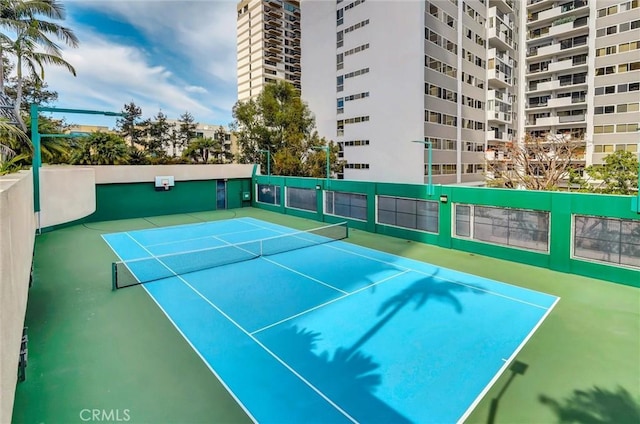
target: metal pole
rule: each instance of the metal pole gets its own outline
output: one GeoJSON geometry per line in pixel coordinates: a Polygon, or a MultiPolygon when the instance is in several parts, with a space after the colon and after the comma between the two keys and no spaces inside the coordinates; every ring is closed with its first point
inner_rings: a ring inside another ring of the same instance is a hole
{"type": "Polygon", "coordinates": [[[266,153],[267,155],[267,175],[270,176],[270,150],[260,149],[262,150],[258,150],[260,154],[261,153],[266,153]]]}
{"type": "Polygon", "coordinates": [[[326,177],[328,181],[330,178],[330,155],[329,148],[327,145],[326,150],[326,177]]]}
{"type": "Polygon", "coordinates": [[[420,143],[426,145],[428,149],[428,175],[427,194],[431,197],[434,193],[432,179],[432,144],[430,141],[418,140],[413,140],[412,142],[420,143]]]}
{"type": "MultiPolygon", "coordinates": [[[[38,215],[38,229],[40,229],[39,221],[40,217],[39,213],[41,209],[40,200],[40,178],[41,156],[41,135],[38,128],[38,119],[39,111],[48,112],[98,115],[113,116],[125,116],[124,113],[104,111],[99,111],[79,109],[71,109],[41,106],[35,104],[30,104],[31,132],[31,138],[34,151],[32,163],[32,168],[34,192],[34,210],[38,215]]],[[[44,136],[53,137],[61,137],[70,135],[50,134],[44,136]]]]}
{"type": "Polygon", "coordinates": [[[41,141],[38,129],[38,104],[31,104],[30,107],[31,129],[31,135],[34,152],[32,163],[32,169],[34,192],[34,212],[40,213],[39,179],[39,171],[41,164],[41,141]]]}

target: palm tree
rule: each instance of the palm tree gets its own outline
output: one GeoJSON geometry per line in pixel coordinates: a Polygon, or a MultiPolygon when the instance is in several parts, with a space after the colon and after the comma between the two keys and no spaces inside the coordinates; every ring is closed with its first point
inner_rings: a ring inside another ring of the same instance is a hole
{"type": "Polygon", "coordinates": [[[188,157],[196,162],[200,162],[201,159],[203,163],[208,163],[210,155],[214,155],[217,161],[218,161],[222,153],[222,145],[220,141],[209,137],[196,137],[191,140],[183,153],[183,157],[188,157]]]}
{"type": "MultiPolygon", "coordinates": [[[[61,40],[67,45],[77,48],[78,40],[72,30],[57,23],[39,19],[39,15],[51,19],[65,19],[64,6],[55,0],[0,0],[0,26],[15,32],[16,38],[12,39],[5,34],[0,34],[0,55],[5,51],[16,57],[16,70],[17,78],[16,97],[14,107],[16,117],[22,129],[26,132],[26,126],[20,115],[20,109],[22,101],[22,94],[23,68],[27,69],[30,75],[40,82],[44,79],[44,65],[54,65],[64,67],[76,76],[75,69],[61,57],[62,53],[59,46],[48,37],[52,35],[61,40]],[[37,51],[38,47],[45,51],[37,51]]],[[[0,81],[3,80],[4,68],[0,62],[0,81]]],[[[0,86],[3,94],[5,86],[0,86]]]]}

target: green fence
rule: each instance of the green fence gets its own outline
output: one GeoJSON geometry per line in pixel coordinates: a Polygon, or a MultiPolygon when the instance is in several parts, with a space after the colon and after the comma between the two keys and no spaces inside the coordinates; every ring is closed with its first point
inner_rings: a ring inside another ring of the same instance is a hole
{"type": "Polygon", "coordinates": [[[256,175],[252,192],[253,206],[280,213],[332,223],[347,220],[351,227],[367,231],[508,260],[633,286],[640,287],[640,214],[631,210],[631,196],[617,196],[562,192],[546,192],[454,186],[436,186],[433,195],[429,196],[425,185],[399,184],[256,175]],[[414,229],[387,223],[394,218],[411,221],[414,217],[402,209],[413,208],[422,220],[436,226],[437,230],[430,231],[414,229]],[[464,232],[467,211],[473,211],[469,228],[474,228],[478,235],[466,236],[464,232]],[[343,198],[339,206],[347,213],[335,213],[335,192],[343,198]],[[331,199],[325,202],[325,193],[332,193],[331,199]],[[325,213],[326,202],[333,213],[325,213]],[[394,211],[392,204],[395,200],[399,208],[394,211]],[[429,216],[434,207],[438,216],[429,216]],[[504,240],[512,240],[514,245],[506,245],[504,240]],[[380,217],[387,213],[390,218],[380,217]],[[295,188],[287,193],[286,188],[295,188]],[[357,215],[358,219],[348,217],[357,215]]]}

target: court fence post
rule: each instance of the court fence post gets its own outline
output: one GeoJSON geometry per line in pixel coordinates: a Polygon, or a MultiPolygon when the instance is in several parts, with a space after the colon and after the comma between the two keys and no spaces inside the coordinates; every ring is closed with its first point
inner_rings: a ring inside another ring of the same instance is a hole
{"type": "Polygon", "coordinates": [[[115,291],[117,288],[117,267],[115,262],[113,262],[112,265],[112,291],[115,291]]]}

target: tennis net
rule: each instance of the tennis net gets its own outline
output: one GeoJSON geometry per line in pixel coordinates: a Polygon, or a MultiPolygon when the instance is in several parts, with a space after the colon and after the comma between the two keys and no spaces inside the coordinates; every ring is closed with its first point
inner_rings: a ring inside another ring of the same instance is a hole
{"type": "Polygon", "coordinates": [[[314,229],[285,234],[268,238],[204,249],[169,254],[125,261],[120,261],[112,263],[112,272],[113,290],[128,287],[207,269],[250,260],[263,256],[268,256],[322,244],[348,237],[348,224],[344,222],[314,229]]]}

